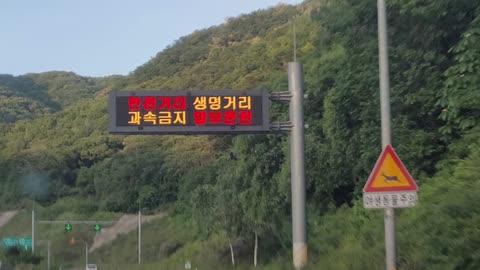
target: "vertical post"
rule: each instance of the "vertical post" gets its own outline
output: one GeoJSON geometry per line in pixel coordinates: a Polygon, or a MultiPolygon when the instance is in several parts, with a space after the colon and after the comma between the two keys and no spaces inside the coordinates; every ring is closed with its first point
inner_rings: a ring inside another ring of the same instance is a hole
{"type": "Polygon", "coordinates": [[[296,49],[297,51],[296,46],[296,31],[295,18],[293,21],[293,41],[294,49],[293,54],[294,62],[296,62],[296,49]]]}
{"type": "Polygon", "coordinates": [[[50,252],[51,242],[52,241],[48,240],[47,245],[47,270],[50,270],[50,255],[51,253],[50,252]]]}
{"type": "Polygon", "coordinates": [[[382,148],[385,148],[386,144],[391,144],[391,127],[390,110],[389,75],[388,52],[387,24],[386,17],[386,11],[385,0],[378,0],[378,19],[379,51],[380,92],[381,106],[381,119],[382,141],[382,148]]]}
{"type": "Polygon", "coordinates": [[[292,96],[290,103],[290,120],[293,126],[290,137],[290,151],[292,202],[292,225],[293,247],[293,261],[295,269],[301,269],[307,266],[306,222],[305,195],[304,149],[304,129],[303,106],[304,97],[303,86],[303,69],[301,64],[297,62],[290,62],[288,65],[288,78],[289,90],[292,96]]]}
{"type": "MultiPolygon", "coordinates": [[[[382,145],[382,149],[386,147],[386,145],[391,144],[391,126],[390,97],[388,55],[387,21],[385,0],[377,0],[378,18],[378,34],[379,56],[380,95],[381,115],[382,145]]],[[[384,213],[385,239],[386,261],[386,270],[396,270],[395,247],[394,208],[385,208],[384,213]]]]}
{"type": "Polygon", "coordinates": [[[141,212],[140,207],[139,205],[138,218],[138,264],[141,264],[141,212]]]}
{"type": "Polygon", "coordinates": [[[88,243],[85,241],[84,240],[85,246],[85,266],[88,265],[88,243]]]}
{"type": "Polygon", "coordinates": [[[33,204],[32,213],[32,234],[31,232],[32,238],[32,254],[34,254],[35,240],[35,217],[34,206],[33,204]]]}

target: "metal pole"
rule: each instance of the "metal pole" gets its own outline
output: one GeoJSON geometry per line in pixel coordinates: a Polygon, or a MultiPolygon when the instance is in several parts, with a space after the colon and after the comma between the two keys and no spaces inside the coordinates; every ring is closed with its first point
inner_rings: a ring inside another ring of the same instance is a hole
{"type": "Polygon", "coordinates": [[[35,216],[34,207],[33,205],[32,212],[32,234],[31,232],[32,236],[32,254],[34,254],[35,240],[35,216]]]}
{"type": "Polygon", "coordinates": [[[297,62],[290,62],[288,65],[288,78],[289,90],[292,96],[290,103],[290,120],[293,126],[290,137],[290,151],[292,202],[292,224],[293,246],[293,261],[295,269],[301,269],[307,266],[306,214],[305,205],[305,183],[304,160],[304,129],[303,106],[304,97],[303,86],[303,69],[301,64],[297,62]]]}
{"type": "Polygon", "coordinates": [[[140,207],[139,205],[138,220],[138,264],[141,264],[141,212],[140,207]]]}
{"type": "Polygon", "coordinates": [[[378,24],[379,46],[379,60],[380,82],[381,113],[382,144],[383,149],[387,144],[391,144],[391,127],[390,110],[389,77],[388,54],[388,45],[387,30],[386,11],[385,0],[378,0],[378,24]]]}
{"type": "MultiPolygon", "coordinates": [[[[390,96],[389,77],[388,54],[387,21],[385,0],[377,0],[378,16],[378,35],[379,55],[380,89],[381,117],[382,143],[382,149],[386,147],[386,145],[391,144],[391,127],[390,96]]],[[[395,247],[394,208],[385,208],[384,213],[385,239],[386,261],[386,270],[396,270],[395,247]]]]}
{"type": "Polygon", "coordinates": [[[294,62],[296,62],[296,33],[295,18],[293,21],[293,37],[294,53],[293,51],[294,58],[294,62]]]}
{"type": "Polygon", "coordinates": [[[47,270],[50,270],[50,255],[51,253],[50,252],[51,242],[52,241],[48,240],[47,245],[47,270]]]}
{"type": "Polygon", "coordinates": [[[85,246],[85,265],[88,265],[88,243],[85,241],[84,240],[85,246]]]}

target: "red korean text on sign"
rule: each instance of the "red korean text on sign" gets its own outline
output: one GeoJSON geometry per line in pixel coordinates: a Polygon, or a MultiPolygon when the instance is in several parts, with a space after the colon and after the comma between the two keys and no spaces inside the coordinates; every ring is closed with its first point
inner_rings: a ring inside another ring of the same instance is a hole
{"type": "Polygon", "coordinates": [[[239,113],[239,124],[252,124],[251,115],[251,111],[249,110],[240,110],[239,113]]]}
{"type": "Polygon", "coordinates": [[[211,124],[221,124],[222,122],[222,112],[220,111],[209,111],[208,114],[208,123],[211,124]]]}
{"type": "Polygon", "coordinates": [[[140,109],[141,102],[140,97],[136,96],[129,96],[128,99],[128,109],[131,111],[141,110],[140,109]]]}
{"type": "Polygon", "coordinates": [[[152,111],[155,110],[156,102],[155,97],[153,96],[144,96],[143,99],[143,106],[144,110],[148,111],[152,111]]]}
{"type": "Polygon", "coordinates": [[[223,120],[224,124],[226,124],[231,125],[236,124],[236,111],[232,110],[225,110],[224,112],[224,116],[223,120]]]}
{"type": "Polygon", "coordinates": [[[194,123],[197,125],[205,125],[206,123],[207,114],[206,111],[194,111],[193,113],[194,123]]]}
{"type": "Polygon", "coordinates": [[[158,109],[165,110],[170,110],[171,106],[171,97],[169,96],[159,96],[158,98],[159,102],[158,109]]]}
{"type": "Polygon", "coordinates": [[[173,99],[173,104],[172,106],[174,110],[185,110],[186,108],[186,100],[185,96],[174,96],[173,99]]]}

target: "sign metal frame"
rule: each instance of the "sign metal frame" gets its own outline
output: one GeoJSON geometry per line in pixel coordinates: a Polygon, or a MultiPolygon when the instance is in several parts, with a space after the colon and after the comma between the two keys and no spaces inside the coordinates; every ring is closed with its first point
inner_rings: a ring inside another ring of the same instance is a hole
{"type": "Polygon", "coordinates": [[[154,134],[175,134],[179,135],[196,134],[245,134],[266,133],[270,132],[269,105],[269,94],[267,90],[258,90],[253,90],[164,90],[129,90],[111,91],[109,94],[108,111],[109,117],[109,133],[114,134],[123,134],[127,135],[138,134],[143,134],[147,135],[154,134]],[[126,97],[129,96],[218,96],[250,96],[254,97],[261,96],[261,115],[262,125],[247,124],[243,125],[239,124],[233,125],[191,125],[187,126],[173,125],[154,125],[156,126],[147,125],[117,126],[117,97],[126,97]]]}

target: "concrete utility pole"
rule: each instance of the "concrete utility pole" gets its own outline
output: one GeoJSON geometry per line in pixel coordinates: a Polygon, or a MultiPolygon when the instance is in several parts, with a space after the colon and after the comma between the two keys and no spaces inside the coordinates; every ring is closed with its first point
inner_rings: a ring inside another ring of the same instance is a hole
{"type": "Polygon", "coordinates": [[[291,174],[292,210],[292,224],[293,246],[293,261],[295,269],[301,269],[307,266],[307,250],[306,227],[306,218],[305,199],[306,195],[305,184],[304,155],[304,128],[303,105],[304,100],[303,81],[303,69],[301,64],[297,62],[290,62],[288,65],[288,80],[289,90],[291,94],[290,107],[290,120],[292,124],[292,128],[290,136],[290,152],[291,174]]]}
{"type": "Polygon", "coordinates": [[[139,205],[138,218],[138,264],[141,264],[141,209],[139,205]]]}
{"type": "MultiPolygon", "coordinates": [[[[380,92],[381,114],[382,145],[382,149],[391,143],[391,123],[390,100],[389,72],[388,59],[388,48],[387,25],[387,20],[385,0],[377,0],[378,16],[378,38],[379,52],[380,92]]],[[[385,208],[384,213],[385,238],[386,258],[386,270],[396,270],[395,247],[395,237],[394,214],[394,208],[385,208]]]]}

